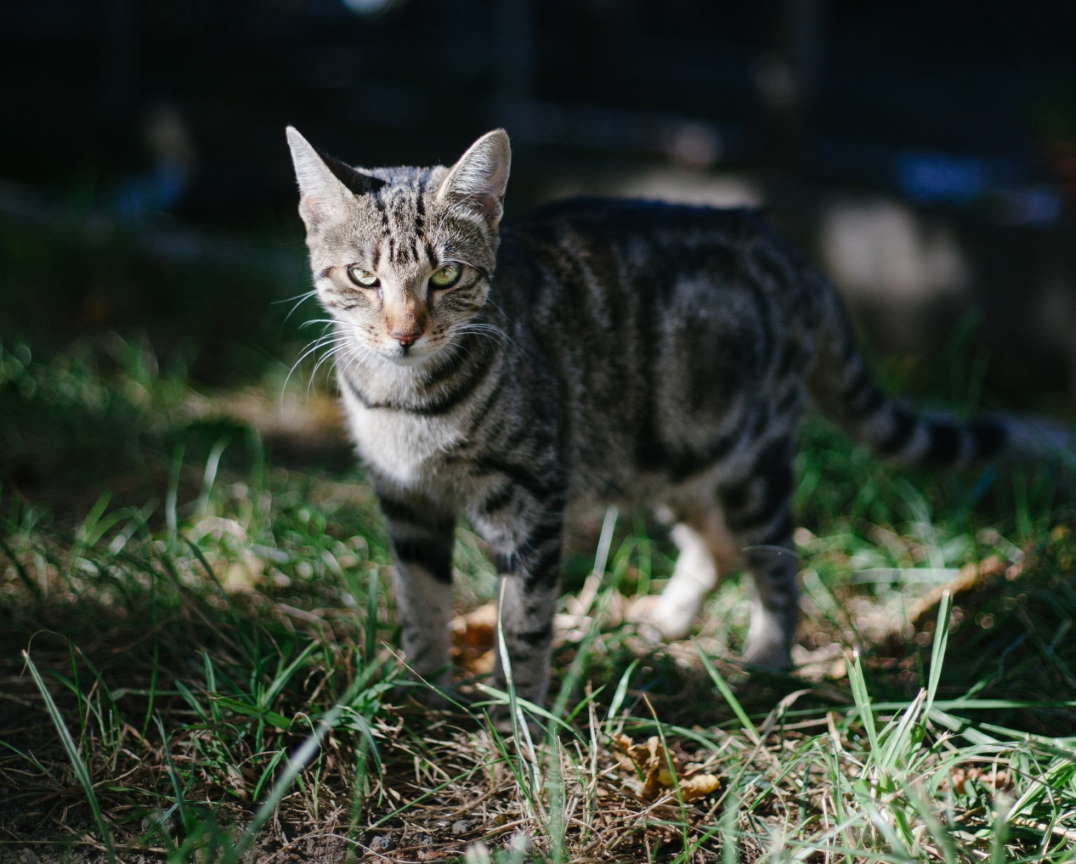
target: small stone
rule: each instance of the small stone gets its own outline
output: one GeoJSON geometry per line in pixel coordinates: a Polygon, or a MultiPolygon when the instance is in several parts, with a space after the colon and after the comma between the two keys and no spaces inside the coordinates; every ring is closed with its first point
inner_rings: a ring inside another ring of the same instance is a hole
{"type": "Polygon", "coordinates": [[[451,832],[454,836],[460,836],[470,832],[473,828],[475,824],[475,820],[471,819],[459,819],[452,823],[451,832]]]}
{"type": "Polygon", "coordinates": [[[369,842],[370,849],[375,852],[385,852],[394,848],[396,844],[393,836],[386,834],[376,836],[369,842]]]}

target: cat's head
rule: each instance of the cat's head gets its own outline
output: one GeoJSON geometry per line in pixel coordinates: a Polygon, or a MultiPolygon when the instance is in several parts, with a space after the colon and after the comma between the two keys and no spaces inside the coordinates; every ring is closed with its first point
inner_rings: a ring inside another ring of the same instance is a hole
{"type": "Polygon", "coordinates": [[[306,237],[318,299],[365,357],[376,357],[406,365],[417,364],[454,342],[487,302],[496,256],[503,198],[510,168],[510,144],[505,130],[494,130],[479,138],[452,167],[355,168],[318,152],[293,128],[288,126],[287,135],[300,191],[299,212],[306,226],[306,237]]]}

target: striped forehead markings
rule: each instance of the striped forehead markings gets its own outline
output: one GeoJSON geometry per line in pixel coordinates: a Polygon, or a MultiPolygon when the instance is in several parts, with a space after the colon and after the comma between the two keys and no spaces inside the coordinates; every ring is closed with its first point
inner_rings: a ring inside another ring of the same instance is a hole
{"type": "Polygon", "coordinates": [[[422,175],[419,183],[416,200],[415,232],[420,235],[424,233],[425,227],[425,210],[424,197],[429,177],[428,173],[422,175]]]}
{"type": "Polygon", "coordinates": [[[381,217],[382,227],[387,231],[389,224],[389,220],[386,203],[382,196],[383,187],[379,186],[374,193],[374,203],[381,217]]]}
{"type": "Polygon", "coordinates": [[[375,268],[381,257],[381,251],[387,239],[387,260],[395,266],[419,263],[423,251],[431,265],[436,262],[433,246],[428,237],[425,201],[425,195],[429,181],[429,171],[412,169],[407,183],[389,183],[379,187],[373,193],[373,202],[380,217],[382,237],[373,253],[373,263],[375,268]]]}

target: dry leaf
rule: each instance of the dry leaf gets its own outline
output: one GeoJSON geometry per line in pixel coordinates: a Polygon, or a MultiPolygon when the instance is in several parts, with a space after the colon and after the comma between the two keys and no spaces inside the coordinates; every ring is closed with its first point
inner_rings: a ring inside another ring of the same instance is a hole
{"type": "Polygon", "coordinates": [[[685,801],[692,801],[710,794],[718,789],[720,785],[719,779],[715,774],[704,773],[682,780],[680,784],[680,790],[685,801]]]}
{"type": "Polygon", "coordinates": [[[230,594],[247,593],[256,590],[265,568],[265,562],[247,550],[243,550],[238,560],[231,563],[227,566],[221,583],[224,590],[230,594]]]}
{"type": "Polygon", "coordinates": [[[456,616],[451,623],[452,653],[459,663],[469,674],[476,675],[489,674],[495,665],[494,649],[497,618],[496,603],[487,603],[463,615],[456,616]]]}
{"type": "Polygon", "coordinates": [[[709,794],[718,788],[720,780],[713,774],[703,774],[691,776],[689,771],[681,773],[675,754],[670,754],[657,736],[651,736],[644,744],[635,744],[629,736],[619,734],[613,741],[622,752],[617,756],[621,766],[644,778],[640,781],[636,775],[624,782],[641,800],[652,801],[667,790],[675,788],[678,780],[680,789],[685,801],[691,801],[709,794]],[[677,777],[682,773],[686,776],[677,777]]]}
{"type": "Polygon", "coordinates": [[[949,781],[954,791],[958,794],[964,794],[967,782],[974,782],[994,792],[1011,789],[1013,784],[1009,773],[1004,770],[997,770],[996,766],[988,769],[973,765],[971,766],[960,766],[953,768],[950,774],[949,781]]]}

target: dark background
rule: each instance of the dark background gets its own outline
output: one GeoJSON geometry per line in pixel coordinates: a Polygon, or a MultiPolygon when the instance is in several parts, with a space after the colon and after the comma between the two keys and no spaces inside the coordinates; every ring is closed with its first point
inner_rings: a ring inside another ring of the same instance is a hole
{"type": "Polygon", "coordinates": [[[256,369],[255,356],[286,358],[290,344],[271,301],[302,291],[307,283],[283,126],[293,122],[318,146],[359,164],[450,162],[482,131],[503,124],[515,144],[508,218],[540,199],[575,191],[769,204],[774,220],[835,277],[877,348],[907,357],[908,379],[930,392],[938,356],[968,353],[985,358],[988,398],[1065,412],[1076,389],[1076,5],[1062,1],[1025,4],[871,4],[798,0],[755,4],[636,0],[309,0],[159,2],[40,0],[0,7],[5,119],[0,144],[0,213],[5,263],[0,338],[24,338],[45,351],[110,330],[145,332],[160,351],[185,350],[197,377],[217,383],[256,369]]]}

